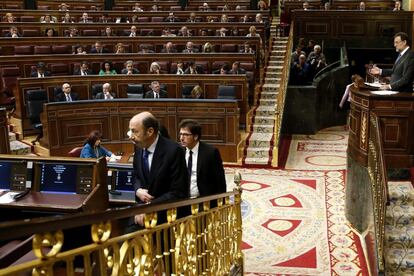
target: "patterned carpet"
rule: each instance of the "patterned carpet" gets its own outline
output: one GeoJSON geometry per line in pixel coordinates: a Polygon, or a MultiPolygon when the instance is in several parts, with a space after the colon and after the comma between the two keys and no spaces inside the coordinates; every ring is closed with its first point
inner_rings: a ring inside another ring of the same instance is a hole
{"type": "Polygon", "coordinates": [[[229,179],[237,170],[242,174],[244,191],[242,208],[243,216],[243,251],[245,255],[245,275],[367,275],[365,263],[358,236],[354,235],[345,218],[344,211],[344,191],[345,161],[341,158],[345,156],[347,136],[345,130],[336,128],[324,131],[312,136],[293,136],[287,163],[288,169],[284,170],[233,168],[225,168],[229,179]]]}

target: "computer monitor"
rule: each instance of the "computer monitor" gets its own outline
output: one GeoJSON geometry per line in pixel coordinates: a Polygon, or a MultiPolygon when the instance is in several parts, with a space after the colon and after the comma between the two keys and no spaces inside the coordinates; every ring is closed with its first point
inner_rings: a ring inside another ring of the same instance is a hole
{"type": "Polygon", "coordinates": [[[0,159],[0,189],[5,190],[16,190],[18,191],[26,189],[26,184],[30,184],[31,187],[32,174],[31,165],[28,168],[28,162],[21,160],[12,160],[0,159]]]}
{"type": "Polygon", "coordinates": [[[39,162],[39,183],[41,192],[58,193],[89,194],[93,187],[93,164],[87,164],[67,162],[39,162]]]}
{"type": "Polygon", "coordinates": [[[115,190],[120,191],[127,191],[134,192],[134,178],[135,180],[134,174],[132,169],[121,169],[123,170],[118,170],[114,172],[114,184],[115,190]]]}

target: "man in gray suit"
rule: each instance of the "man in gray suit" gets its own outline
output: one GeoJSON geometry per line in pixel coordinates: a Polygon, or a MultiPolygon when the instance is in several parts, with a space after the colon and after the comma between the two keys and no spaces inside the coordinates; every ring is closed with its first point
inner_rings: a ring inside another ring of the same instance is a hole
{"type": "Polygon", "coordinates": [[[393,69],[381,69],[376,66],[369,70],[371,74],[385,76],[391,76],[390,84],[385,84],[380,87],[381,90],[391,90],[403,92],[413,92],[414,70],[414,53],[410,49],[409,45],[411,44],[407,34],[403,32],[400,32],[394,35],[394,46],[396,50],[399,54],[392,68],[393,69]]]}

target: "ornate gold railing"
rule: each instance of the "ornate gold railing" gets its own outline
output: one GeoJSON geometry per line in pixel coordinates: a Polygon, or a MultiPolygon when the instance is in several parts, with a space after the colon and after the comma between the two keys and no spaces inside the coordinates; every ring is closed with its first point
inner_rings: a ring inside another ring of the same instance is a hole
{"type": "Polygon", "coordinates": [[[272,159],[271,164],[274,168],[278,166],[280,140],[281,134],[281,129],[283,117],[285,100],[287,87],[288,85],[290,69],[291,53],[293,45],[293,32],[294,26],[292,21],[290,28],[287,46],[286,47],[286,53],[284,59],[284,67],[282,73],[279,90],[275,107],[276,112],[275,112],[274,135],[274,144],[272,152],[272,159]]]}
{"type": "Polygon", "coordinates": [[[379,125],[378,117],[374,114],[370,114],[370,134],[368,144],[369,144],[368,159],[368,173],[370,178],[373,204],[374,223],[377,253],[377,263],[379,272],[384,271],[384,250],[385,228],[385,216],[387,199],[387,176],[384,156],[382,136],[379,125]]]}
{"type": "Polygon", "coordinates": [[[13,275],[27,273],[34,275],[75,275],[75,271],[80,271],[85,275],[243,275],[243,254],[241,250],[242,227],[240,203],[241,197],[240,174],[235,174],[235,180],[236,188],[231,192],[201,198],[185,200],[178,202],[118,209],[97,213],[85,213],[51,219],[47,218],[16,222],[4,223],[0,225],[0,241],[9,240],[33,235],[33,251],[37,259],[24,263],[0,269],[0,275],[13,275]],[[62,246],[69,228],[85,226],[89,225],[92,242],[76,248],[61,252],[62,246]],[[117,220],[130,218],[138,213],[145,214],[145,229],[126,234],[116,235],[114,230],[117,220]],[[191,208],[191,215],[177,219],[177,211],[186,206],[191,208]],[[158,225],[157,214],[166,214],[166,222],[158,225]],[[218,203],[216,207],[210,209],[210,201],[218,203]]]}

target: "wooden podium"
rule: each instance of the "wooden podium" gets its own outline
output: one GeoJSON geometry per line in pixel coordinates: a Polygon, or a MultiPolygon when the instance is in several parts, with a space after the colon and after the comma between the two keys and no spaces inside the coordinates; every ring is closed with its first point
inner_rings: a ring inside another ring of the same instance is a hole
{"type": "Polygon", "coordinates": [[[400,93],[393,95],[377,95],[366,89],[353,89],[351,96],[350,125],[348,150],[349,156],[365,168],[367,165],[369,129],[369,116],[374,113],[379,117],[381,132],[383,135],[385,158],[387,168],[406,168],[414,166],[414,97],[412,93],[400,93]]]}

